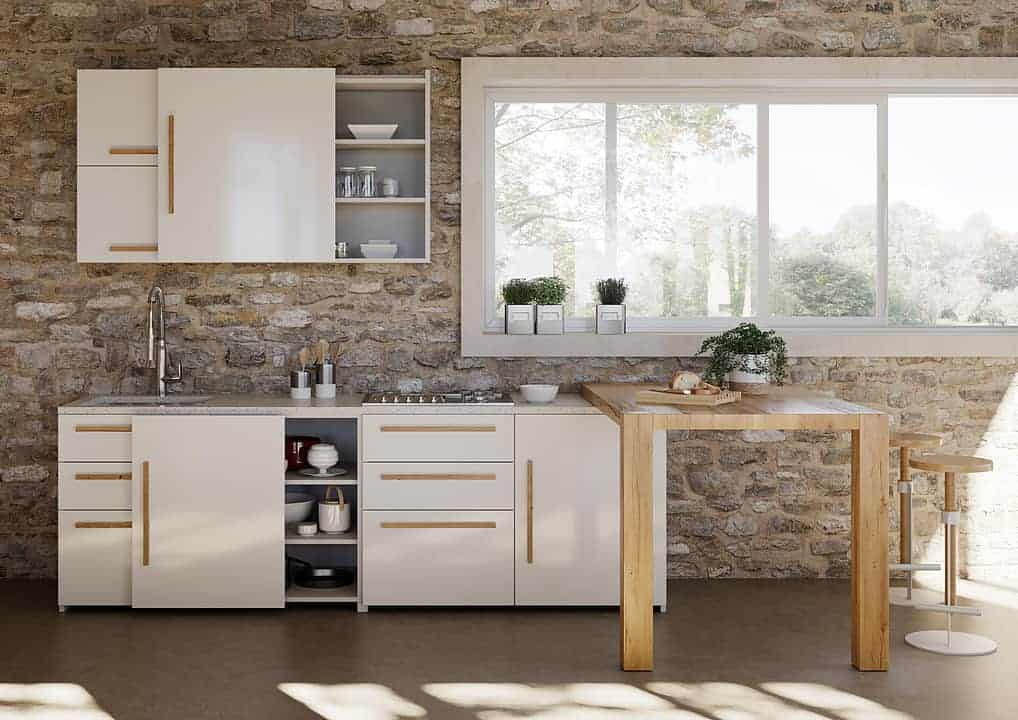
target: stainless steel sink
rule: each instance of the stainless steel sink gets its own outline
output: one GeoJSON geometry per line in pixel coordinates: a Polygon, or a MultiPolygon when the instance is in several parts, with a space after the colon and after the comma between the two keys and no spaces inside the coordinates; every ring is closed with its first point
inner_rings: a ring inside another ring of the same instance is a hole
{"type": "Polygon", "coordinates": [[[168,395],[163,397],[143,395],[136,396],[128,395],[119,395],[95,398],[93,404],[99,406],[147,406],[170,405],[193,405],[205,403],[211,400],[211,396],[191,395],[168,395]]]}

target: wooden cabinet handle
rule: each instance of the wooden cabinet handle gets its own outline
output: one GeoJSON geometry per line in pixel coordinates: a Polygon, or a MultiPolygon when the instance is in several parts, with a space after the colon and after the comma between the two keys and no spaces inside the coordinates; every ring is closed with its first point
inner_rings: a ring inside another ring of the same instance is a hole
{"type": "Polygon", "coordinates": [[[74,523],[74,528],[85,529],[128,529],[132,528],[132,521],[78,521],[74,523]]]}
{"type": "Polygon", "coordinates": [[[379,477],[383,480],[414,480],[431,481],[464,480],[493,481],[496,480],[496,474],[492,473],[469,474],[465,473],[449,473],[445,474],[437,473],[384,473],[379,477]]]}
{"type": "Polygon", "coordinates": [[[75,473],[74,479],[80,481],[96,481],[115,480],[119,481],[132,479],[132,473],[75,473]]]}
{"type": "Polygon", "coordinates": [[[449,521],[441,522],[413,521],[388,521],[380,523],[380,527],[387,529],[492,529],[497,527],[495,521],[449,521]]]}
{"type": "Polygon", "coordinates": [[[120,245],[109,245],[107,249],[111,252],[158,252],[158,245],[152,244],[122,244],[120,245]]]}
{"type": "Polygon", "coordinates": [[[174,214],[175,210],[174,185],[175,141],[175,119],[173,114],[168,115],[168,142],[167,146],[168,152],[168,161],[167,165],[168,177],[168,214],[174,214]]]}
{"type": "Polygon", "coordinates": [[[149,538],[150,530],[150,473],[149,460],[142,463],[143,474],[142,483],[142,565],[147,567],[150,563],[150,542],[149,538]]]}
{"type": "Polygon", "coordinates": [[[75,432],[93,432],[116,433],[127,433],[131,432],[131,425],[75,425],[75,432]]]}
{"type": "Polygon", "coordinates": [[[496,432],[497,428],[493,425],[384,425],[379,429],[383,432],[496,432]]]}
{"type": "Polygon", "coordinates": [[[158,147],[143,146],[138,147],[109,147],[109,155],[158,155],[158,147]]]}
{"type": "Polygon", "coordinates": [[[534,475],[533,469],[534,465],[533,460],[528,460],[526,468],[527,478],[527,543],[526,560],[528,564],[532,564],[534,555],[533,515],[534,505],[533,489],[534,475]]]}

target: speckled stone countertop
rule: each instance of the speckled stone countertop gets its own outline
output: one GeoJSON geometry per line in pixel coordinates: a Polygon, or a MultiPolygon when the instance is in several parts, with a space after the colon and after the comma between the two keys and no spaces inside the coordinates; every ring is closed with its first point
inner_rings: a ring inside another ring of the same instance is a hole
{"type": "Polygon", "coordinates": [[[341,395],[333,399],[294,400],[284,395],[214,395],[198,403],[161,405],[145,403],[133,404],[126,398],[118,398],[125,403],[109,404],[106,398],[84,398],[58,408],[59,414],[92,415],[278,415],[309,418],[357,417],[363,414],[478,415],[509,414],[600,414],[600,411],[576,393],[560,393],[551,404],[529,404],[517,393],[513,393],[514,405],[396,406],[362,406],[363,396],[358,394],[341,395]]]}

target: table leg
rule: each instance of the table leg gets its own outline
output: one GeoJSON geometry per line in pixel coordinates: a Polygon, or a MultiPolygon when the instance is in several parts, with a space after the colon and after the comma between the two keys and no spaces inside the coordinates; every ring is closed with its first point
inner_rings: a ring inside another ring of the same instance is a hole
{"type": "Polygon", "coordinates": [[[652,416],[643,414],[628,414],[623,417],[621,438],[620,549],[620,616],[621,624],[620,651],[623,670],[653,670],[653,453],[654,425],[652,416]]]}
{"type": "Polygon", "coordinates": [[[851,549],[852,629],[852,665],[859,670],[887,670],[889,663],[889,588],[888,565],[888,502],[887,483],[889,442],[888,417],[882,414],[860,415],[860,428],[852,432],[852,526],[851,549]]]}

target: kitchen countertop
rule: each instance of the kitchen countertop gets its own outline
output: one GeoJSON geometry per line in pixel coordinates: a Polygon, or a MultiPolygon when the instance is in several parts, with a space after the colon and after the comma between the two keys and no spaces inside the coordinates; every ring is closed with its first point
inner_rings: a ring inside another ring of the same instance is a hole
{"type": "Polygon", "coordinates": [[[560,393],[551,404],[531,404],[526,402],[519,393],[513,393],[514,405],[484,405],[422,406],[410,405],[362,406],[363,394],[338,395],[335,399],[294,400],[285,395],[211,395],[208,401],[195,404],[139,405],[122,404],[110,405],[103,403],[101,398],[85,398],[59,407],[58,414],[91,415],[283,415],[287,417],[320,418],[348,418],[368,414],[460,415],[531,414],[600,414],[600,410],[591,404],[578,393],[560,393]]]}

